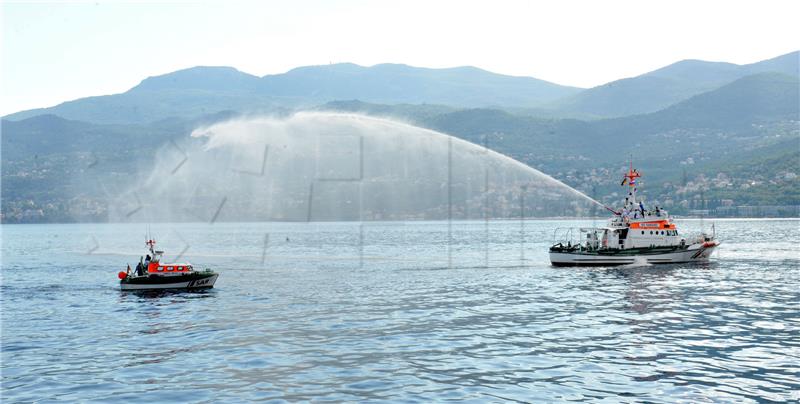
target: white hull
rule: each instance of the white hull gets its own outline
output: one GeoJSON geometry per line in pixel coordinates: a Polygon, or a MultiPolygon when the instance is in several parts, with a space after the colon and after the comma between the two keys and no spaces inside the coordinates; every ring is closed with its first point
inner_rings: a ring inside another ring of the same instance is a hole
{"type": "Polygon", "coordinates": [[[121,283],[121,290],[153,290],[176,289],[197,289],[212,288],[219,275],[215,274],[209,277],[197,280],[193,280],[169,283],[149,284],[141,284],[121,283]]]}
{"type": "Polygon", "coordinates": [[[576,252],[550,252],[550,259],[552,264],[558,266],[603,266],[624,265],[637,263],[660,264],[666,264],[696,262],[703,262],[708,260],[715,249],[717,245],[708,247],[704,247],[698,244],[685,250],[658,254],[625,255],[621,254],[610,255],[592,254],[587,254],[576,252]]]}

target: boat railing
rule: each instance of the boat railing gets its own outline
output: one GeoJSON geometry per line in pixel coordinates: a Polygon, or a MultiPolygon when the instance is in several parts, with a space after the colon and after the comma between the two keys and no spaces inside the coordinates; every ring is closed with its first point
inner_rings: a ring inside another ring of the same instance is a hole
{"type": "Polygon", "coordinates": [[[555,245],[559,243],[564,244],[571,242],[574,238],[573,231],[574,233],[575,228],[569,227],[558,227],[554,229],[553,234],[551,245],[555,245]]]}
{"type": "Polygon", "coordinates": [[[606,228],[598,227],[588,227],[572,228],[560,227],[555,229],[554,228],[552,243],[551,245],[558,248],[564,248],[568,250],[576,249],[582,251],[587,250],[592,251],[600,249],[605,249],[606,247],[601,247],[600,233],[606,230],[606,228]],[[583,234],[594,234],[594,237],[585,238],[583,234]]]}

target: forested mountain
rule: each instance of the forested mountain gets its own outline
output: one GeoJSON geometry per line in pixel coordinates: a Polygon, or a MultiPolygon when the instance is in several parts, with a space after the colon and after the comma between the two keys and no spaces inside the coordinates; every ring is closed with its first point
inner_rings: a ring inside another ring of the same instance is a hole
{"type": "MultiPolygon", "coordinates": [[[[518,81],[520,94],[537,87],[536,97],[549,97],[563,91],[575,91],[526,79],[495,75],[476,69],[420,69],[399,65],[380,65],[370,68],[347,64],[296,69],[281,76],[255,77],[230,68],[196,68],[146,79],[125,94],[82,99],[52,108],[15,114],[2,121],[2,220],[6,222],[105,220],[104,194],[129,180],[131,173],[155,163],[154,149],[199,141],[188,136],[194,128],[259,111],[277,117],[308,109],[359,113],[391,118],[447,133],[504,153],[610,203],[619,191],[617,174],[631,157],[645,174],[645,196],[680,214],[709,205],[702,198],[713,198],[716,204],[800,205],[800,115],[800,83],[796,74],[787,74],[797,63],[786,56],[748,66],[681,62],[650,74],[650,79],[711,81],[726,77],[735,79],[652,112],[620,117],[588,120],[560,118],[524,107],[470,106],[468,94],[487,95],[486,101],[511,92],[518,81]],[[385,96],[392,102],[381,103],[364,101],[385,96]],[[739,75],[744,68],[754,74],[739,75]],[[334,101],[310,103],[310,99],[334,101]],[[507,86],[506,92],[491,93],[507,86]],[[420,100],[442,100],[431,104],[420,100]],[[448,97],[462,98],[461,104],[448,97]],[[391,75],[396,81],[383,82],[391,75]]],[[[609,104],[631,102],[631,98],[607,100],[609,104]]]]}

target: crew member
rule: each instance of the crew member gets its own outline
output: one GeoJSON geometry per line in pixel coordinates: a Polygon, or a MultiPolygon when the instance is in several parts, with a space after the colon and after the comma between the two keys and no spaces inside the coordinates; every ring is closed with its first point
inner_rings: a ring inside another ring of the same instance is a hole
{"type": "Polygon", "coordinates": [[[136,272],[135,272],[137,276],[142,276],[144,273],[144,266],[142,262],[142,257],[140,257],[140,260],[136,268],[136,272]]]}

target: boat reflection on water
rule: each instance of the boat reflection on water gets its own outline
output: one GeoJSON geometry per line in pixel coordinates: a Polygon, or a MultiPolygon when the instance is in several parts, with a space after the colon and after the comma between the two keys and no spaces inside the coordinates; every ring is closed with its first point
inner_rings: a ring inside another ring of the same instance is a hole
{"type": "Polygon", "coordinates": [[[216,291],[208,289],[191,289],[187,290],[173,289],[164,289],[160,290],[137,290],[125,291],[127,292],[121,295],[123,300],[128,300],[129,297],[133,297],[145,299],[157,299],[175,297],[182,297],[194,299],[203,298],[212,298],[216,297],[216,291]]]}

